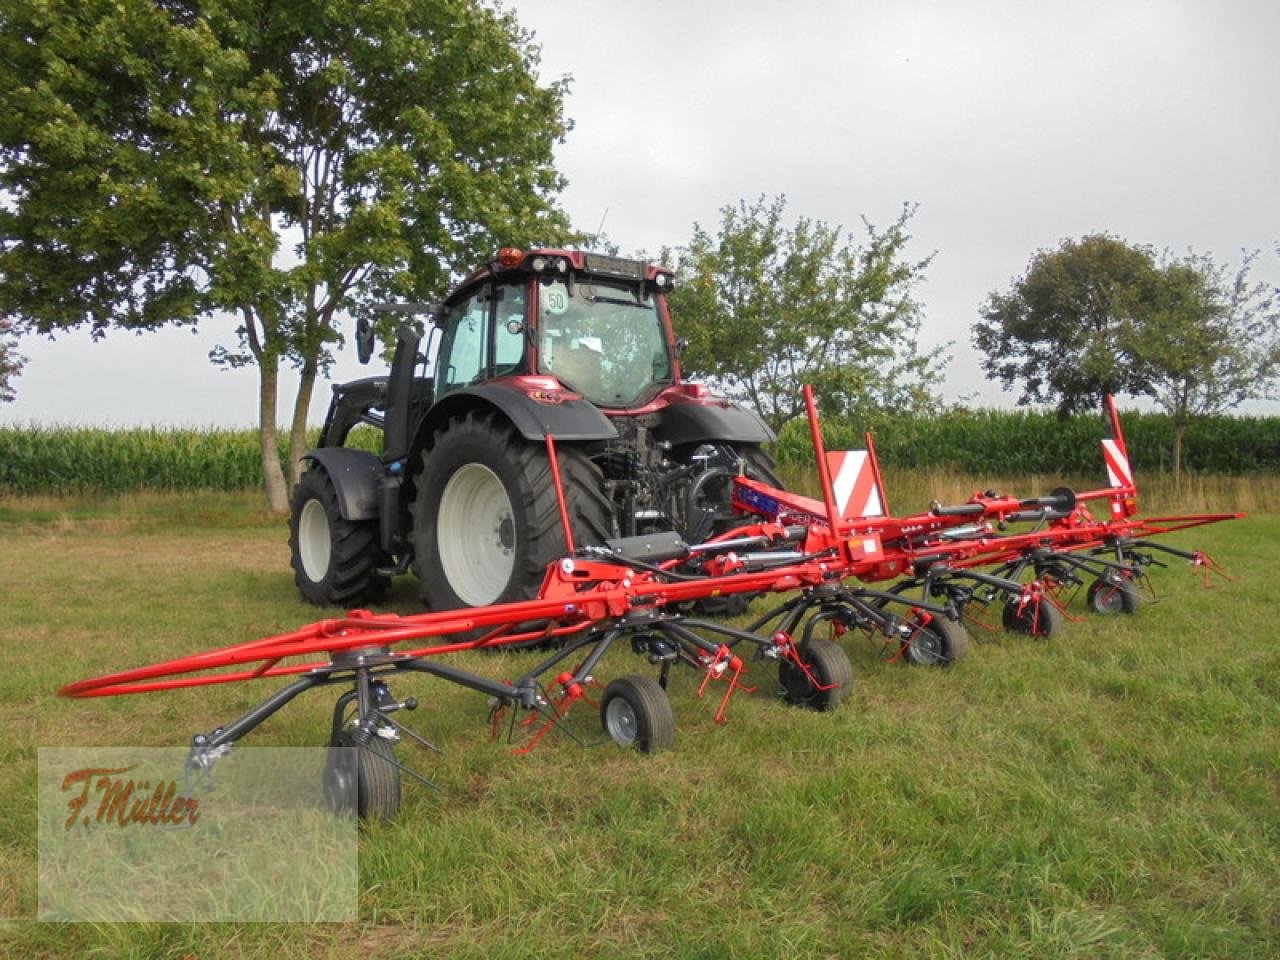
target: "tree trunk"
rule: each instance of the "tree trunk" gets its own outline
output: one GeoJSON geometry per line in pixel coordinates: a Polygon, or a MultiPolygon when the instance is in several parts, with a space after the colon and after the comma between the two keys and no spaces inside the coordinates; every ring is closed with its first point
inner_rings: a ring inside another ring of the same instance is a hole
{"type": "Polygon", "coordinates": [[[301,458],[307,449],[306,437],[307,417],[317,375],[317,363],[309,357],[303,367],[295,401],[290,431],[289,460],[290,484],[295,484],[299,481],[304,467],[301,458]]]}
{"type": "Polygon", "coordinates": [[[259,360],[260,385],[259,422],[260,451],[266,497],[271,510],[280,513],[287,513],[289,506],[288,493],[279,455],[276,416],[278,389],[278,357],[264,354],[259,360]]]}
{"type": "Polygon", "coordinates": [[[1186,428],[1186,424],[1176,424],[1174,427],[1173,440],[1173,467],[1175,486],[1180,487],[1182,467],[1182,462],[1183,440],[1186,428]]]}

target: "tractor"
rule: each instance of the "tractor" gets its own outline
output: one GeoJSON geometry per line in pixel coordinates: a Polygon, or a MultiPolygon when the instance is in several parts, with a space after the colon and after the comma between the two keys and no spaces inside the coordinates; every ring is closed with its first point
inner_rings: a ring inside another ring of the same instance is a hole
{"type": "MultiPolygon", "coordinates": [[[[554,478],[558,471],[574,546],[581,548],[616,538],[675,532],[687,543],[700,543],[732,525],[732,477],[743,475],[778,485],[764,445],[776,437],[756,414],[683,379],[666,297],[674,282],[671,270],[642,261],[573,250],[502,248],[495,259],[467,276],[441,304],[390,304],[382,309],[407,315],[398,328],[389,374],[335,385],[318,448],[306,453],[307,468],[291,495],[290,559],[302,598],[317,605],[353,608],[382,595],[393,576],[414,572],[424,604],[438,611],[534,598],[550,562],[566,555],[568,545],[554,478]],[[353,427],[368,423],[382,434],[382,455],[344,445],[353,427]]],[[[374,326],[366,316],[356,324],[357,357],[367,364],[375,344],[374,326]]]]}

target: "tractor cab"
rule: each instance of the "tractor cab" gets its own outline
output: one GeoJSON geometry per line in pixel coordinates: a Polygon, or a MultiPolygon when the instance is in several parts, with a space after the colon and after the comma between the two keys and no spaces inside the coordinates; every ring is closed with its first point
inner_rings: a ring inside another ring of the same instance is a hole
{"type": "Polygon", "coordinates": [[[511,378],[511,386],[544,394],[555,392],[575,394],[599,408],[622,411],[645,404],[677,378],[678,370],[663,293],[671,287],[671,272],[637,261],[562,250],[521,251],[505,247],[493,263],[469,277],[449,300],[440,321],[444,331],[435,368],[437,397],[474,384],[511,378]]]}

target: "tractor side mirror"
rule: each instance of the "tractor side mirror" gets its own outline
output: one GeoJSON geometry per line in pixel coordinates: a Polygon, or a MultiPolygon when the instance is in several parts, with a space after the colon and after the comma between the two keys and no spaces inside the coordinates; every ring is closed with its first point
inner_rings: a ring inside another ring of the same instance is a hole
{"type": "Polygon", "coordinates": [[[372,356],[375,342],[375,330],[373,325],[367,317],[362,316],[357,319],[356,330],[356,336],[357,358],[361,364],[368,364],[372,356]]]}

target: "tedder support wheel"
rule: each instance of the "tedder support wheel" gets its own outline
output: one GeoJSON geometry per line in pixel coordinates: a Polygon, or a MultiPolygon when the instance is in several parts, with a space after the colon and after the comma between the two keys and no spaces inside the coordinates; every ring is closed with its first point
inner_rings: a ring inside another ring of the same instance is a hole
{"type": "Polygon", "coordinates": [[[394,760],[394,751],[391,743],[375,735],[364,746],[359,746],[350,731],[343,731],[331,742],[325,767],[323,787],[325,800],[333,811],[342,815],[356,814],[362,820],[389,820],[394,818],[400,807],[401,793],[401,772],[394,760]]]}
{"type": "Polygon", "coordinates": [[[1097,614],[1108,615],[1120,613],[1129,614],[1135,613],[1141,605],[1141,596],[1133,583],[1126,580],[1114,580],[1107,578],[1098,578],[1091,583],[1087,591],[1087,602],[1089,610],[1097,614]]]}
{"type": "Polygon", "coordinates": [[[1042,638],[1048,638],[1057,634],[1061,628],[1062,616],[1059,610],[1047,599],[1043,599],[1037,604],[1028,602],[1019,613],[1017,601],[1006,602],[1002,614],[1002,624],[1007,631],[1042,638]]]}
{"type": "Polygon", "coordinates": [[[603,729],[617,743],[625,747],[634,747],[645,754],[670,748],[674,743],[675,721],[669,698],[657,681],[650,677],[639,675],[628,675],[610,682],[602,698],[600,712],[603,729]]]}
{"type": "Polygon", "coordinates": [[[376,572],[386,558],[380,548],[377,521],[348,521],[341,516],[336,490],[327,471],[317,464],[312,466],[303,474],[292,495],[290,533],[291,562],[297,587],[305,601],[321,606],[357,607],[366,600],[379,598],[385,591],[389,580],[376,572]]]}
{"type": "MultiPolygon", "coordinates": [[[[433,446],[426,452],[413,506],[415,553],[413,569],[419,579],[422,599],[432,609],[441,610],[533,599],[544,578],[546,565],[567,553],[555,489],[545,446],[525,440],[497,412],[475,409],[451,419],[435,433],[433,446]]],[[[566,445],[558,449],[560,474],[577,546],[598,544],[612,535],[611,508],[599,469],[579,449],[566,445]]]]}
{"type": "Polygon", "coordinates": [[[964,625],[953,621],[944,616],[932,616],[927,623],[912,622],[913,632],[909,640],[903,644],[903,658],[905,662],[916,665],[947,667],[963,659],[967,655],[970,643],[970,637],[964,625]]]}
{"type": "Polygon", "coordinates": [[[795,664],[785,660],[779,661],[779,679],[786,702],[820,711],[832,710],[846,697],[853,684],[852,664],[843,648],[829,640],[820,637],[811,639],[801,646],[798,652],[808,669],[808,674],[795,664]]]}

